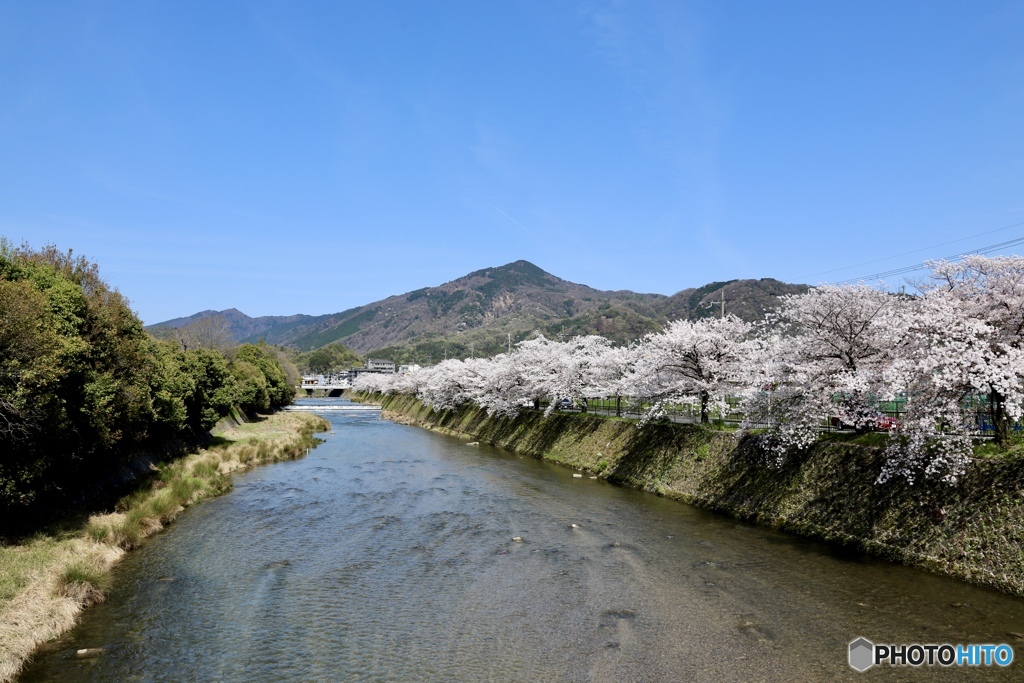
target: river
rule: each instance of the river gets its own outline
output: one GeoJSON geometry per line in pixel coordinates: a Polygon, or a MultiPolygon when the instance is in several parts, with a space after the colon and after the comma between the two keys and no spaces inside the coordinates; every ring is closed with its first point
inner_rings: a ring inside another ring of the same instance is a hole
{"type": "Polygon", "coordinates": [[[840,554],[824,546],[598,480],[532,458],[381,420],[374,414],[329,413],[333,431],[307,457],[235,475],[233,492],[191,509],[116,567],[110,599],[85,613],[79,627],[43,649],[19,681],[532,681],[810,681],[843,679],[1022,679],[1020,660],[1006,668],[878,668],[859,675],[847,666],[847,645],[861,635],[877,643],[1009,643],[1024,657],[1024,600],[877,560],[840,554]],[[79,648],[104,648],[100,656],[78,659],[79,648]]]}

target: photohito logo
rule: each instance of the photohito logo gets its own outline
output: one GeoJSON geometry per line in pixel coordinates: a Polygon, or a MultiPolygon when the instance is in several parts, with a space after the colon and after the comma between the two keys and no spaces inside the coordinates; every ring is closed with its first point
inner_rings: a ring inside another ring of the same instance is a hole
{"type": "Polygon", "coordinates": [[[848,658],[850,667],[861,673],[875,665],[904,666],[989,666],[995,665],[1003,667],[1011,665],[1014,655],[1013,650],[1008,644],[971,644],[967,645],[937,644],[875,644],[865,638],[861,637],[849,643],[848,658]]]}

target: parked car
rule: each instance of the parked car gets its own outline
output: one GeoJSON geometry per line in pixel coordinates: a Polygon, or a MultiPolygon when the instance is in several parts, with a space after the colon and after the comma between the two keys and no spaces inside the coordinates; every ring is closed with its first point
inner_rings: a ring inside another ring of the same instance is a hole
{"type": "Polygon", "coordinates": [[[899,420],[891,416],[881,415],[876,420],[875,427],[877,431],[889,431],[893,429],[898,428],[901,424],[899,420]]]}
{"type": "Polygon", "coordinates": [[[567,411],[572,410],[573,406],[572,401],[566,398],[562,398],[556,405],[556,409],[562,411],[567,411]]]}
{"type": "MultiPolygon", "coordinates": [[[[896,418],[883,414],[879,414],[872,417],[868,415],[868,419],[873,419],[874,423],[870,431],[888,432],[899,427],[902,423],[896,418]]],[[[847,423],[837,417],[832,416],[830,420],[832,427],[839,430],[855,430],[859,428],[856,425],[847,423]]],[[[865,430],[864,425],[860,429],[865,430]]],[[[865,423],[870,425],[870,422],[865,423]]]]}

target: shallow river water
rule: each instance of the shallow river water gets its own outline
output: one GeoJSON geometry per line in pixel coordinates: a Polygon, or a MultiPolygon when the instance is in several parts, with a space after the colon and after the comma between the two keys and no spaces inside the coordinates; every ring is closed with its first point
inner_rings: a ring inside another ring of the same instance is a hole
{"type": "Polygon", "coordinates": [[[540,461],[381,420],[374,414],[331,414],[334,432],[305,458],[235,475],[235,491],[189,510],[170,528],[127,557],[115,571],[110,599],[86,612],[79,627],[42,651],[20,681],[636,681],[952,680],[1024,678],[1024,601],[881,561],[838,555],[826,547],[594,479],[540,461]],[[860,635],[878,643],[1010,643],[1020,658],[1007,668],[878,668],[859,675],[847,666],[847,644],[860,635]],[[78,648],[106,648],[100,657],[77,659],[78,648]]]}

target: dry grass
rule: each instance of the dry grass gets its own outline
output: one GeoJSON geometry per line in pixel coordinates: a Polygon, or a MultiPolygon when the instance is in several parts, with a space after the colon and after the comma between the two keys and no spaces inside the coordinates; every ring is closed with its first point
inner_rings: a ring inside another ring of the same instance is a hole
{"type": "Polygon", "coordinates": [[[307,413],[278,413],[258,422],[235,426],[216,434],[216,446],[159,467],[159,477],[122,499],[112,513],[93,515],[81,531],[48,536],[41,534],[24,544],[0,547],[0,683],[12,681],[35,648],[72,628],[81,610],[104,600],[110,571],[125,551],[139,546],[145,538],[159,531],[183,510],[205,498],[231,490],[229,473],[255,465],[299,457],[317,444],[314,432],[326,430],[326,421],[307,413]]]}
{"type": "Polygon", "coordinates": [[[8,546],[0,544],[0,608],[26,587],[30,577],[53,564],[63,547],[62,540],[51,536],[39,535],[31,540],[19,545],[8,546]]]}
{"type": "Polygon", "coordinates": [[[86,607],[102,602],[106,596],[105,592],[110,582],[109,567],[101,558],[93,557],[80,557],[68,563],[56,576],[53,587],[54,596],[70,598],[86,607]]]}
{"type": "Polygon", "coordinates": [[[82,609],[103,599],[107,574],[124,552],[118,548],[81,538],[61,541],[44,566],[35,568],[25,579],[25,586],[0,609],[0,681],[11,681],[20,671],[29,654],[40,644],[57,637],[74,626],[78,615],[82,609]]]}

